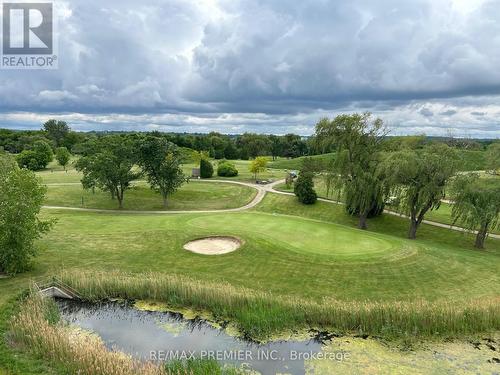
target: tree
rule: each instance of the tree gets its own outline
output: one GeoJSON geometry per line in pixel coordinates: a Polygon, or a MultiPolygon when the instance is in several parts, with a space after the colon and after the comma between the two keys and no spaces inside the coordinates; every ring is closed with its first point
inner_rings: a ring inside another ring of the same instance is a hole
{"type": "Polygon", "coordinates": [[[58,121],[53,119],[51,119],[43,124],[43,130],[47,133],[47,137],[53,141],[57,147],[62,146],[65,139],[68,135],[70,133],[70,129],[66,122],[62,121],[58,121]]]}
{"type": "Polygon", "coordinates": [[[229,140],[224,151],[224,157],[229,160],[234,160],[238,159],[239,155],[238,149],[235,146],[232,140],[229,140]]]}
{"type": "Polygon", "coordinates": [[[60,147],[56,149],[56,153],[55,157],[57,161],[64,169],[66,172],[66,167],[70,159],[71,155],[67,148],[65,147],[60,147]]]}
{"type": "Polygon", "coordinates": [[[260,173],[265,171],[267,166],[267,158],[263,157],[256,157],[251,163],[249,167],[249,171],[254,174],[254,179],[257,180],[257,175],[260,173]]]}
{"type": "Polygon", "coordinates": [[[210,178],[213,176],[213,172],[214,172],[212,164],[210,161],[210,160],[203,158],[200,162],[200,177],[203,178],[210,178]]]}
{"type": "Polygon", "coordinates": [[[314,189],[314,184],[313,180],[314,174],[311,172],[301,171],[298,177],[294,187],[294,192],[300,202],[307,205],[314,204],[317,200],[317,195],[314,189]]]}
{"type": "Polygon", "coordinates": [[[24,271],[29,268],[31,258],[37,253],[33,242],[52,227],[53,221],[42,221],[37,217],[43,203],[46,188],[32,172],[18,167],[9,155],[0,154],[0,272],[14,274],[24,271]]]}
{"type": "Polygon", "coordinates": [[[271,144],[270,140],[264,135],[257,134],[251,133],[246,133],[237,138],[237,146],[241,149],[242,159],[244,158],[243,156],[247,155],[252,158],[256,158],[257,156],[266,155],[268,154],[271,144]]]}
{"type": "Polygon", "coordinates": [[[276,160],[279,155],[280,157],[283,153],[283,143],[281,137],[275,135],[271,135],[269,136],[270,144],[270,148],[272,159],[272,160],[276,160]]]}
{"type": "Polygon", "coordinates": [[[109,191],[112,197],[118,199],[119,209],[123,208],[124,193],[130,187],[130,183],[140,177],[141,173],[134,170],[134,166],[138,159],[135,144],[131,139],[117,135],[112,135],[99,138],[88,143],[85,148],[83,156],[76,162],[75,166],[78,171],[83,173],[82,184],[85,189],[96,187],[104,191],[109,191]]]}
{"type": "Polygon", "coordinates": [[[281,139],[282,147],[282,156],[287,157],[294,158],[302,156],[306,154],[307,150],[307,144],[303,141],[299,135],[291,134],[287,134],[281,139]]]}
{"type": "Polygon", "coordinates": [[[351,213],[357,213],[359,217],[358,228],[367,230],[367,219],[370,212],[383,204],[383,186],[382,181],[378,174],[377,169],[381,159],[380,152],[382,140],[387,133],[381,119],[371,120],[371,113],[360,114],[341,115],[332,120],[323,119],[316,125],[316,138],[322,148],[329,149],[334,148],[337,152],[330,171],[326,176],[328,191],[332,187],[338,191],[339,195],[343,195],[346,205],[346,210],[351,213]]]}
{"type": "Polygon", "coordinates": [[[192,155],[192,158],[195,165],[197,165],[201,166],[201,160],[205,159],[209,159],[209,155],[207,152],[203,151],[194,151],[192,155]]]}
{"type": "Polygon", "coordinates": [[[43,167],[42,163],[38,160],[38,155],[35,151],[31,150],[25,150],[16,156],[16,158],[17,162],[19,166],[19,167],[29,169],[27,170],[36,171],[43,169],[43,167]]]}
{"type": "Polygon", "coordinates": [[[494,181],[484,181],[480,182],[480,178],[478,174],[457,176],[453,183],[454,198],[455,202],[452,208],[452,212],[453,224],[459,222],[462,226],[471,231],[478,230],[475,242],[475,247],[479,249],[483,249],[485,240],[489,232],[500,227],[500,185],[494,181]]]}
{"type": "Polygon", "coordinates": [[[402,151],[391,154],[384,163],[381,172],[385,177],[390,194],[398,198],[399,206],[410,218],[410,226],[407,238],[415,239],[417,230],[424,219],[426,213],[430,210],[438,209],[442,200],[445,196],[445,187],[451,177],[455,174],[457,158],[454,150],[443,144],[436,144],[425,148],[419,152],[411,151],[402,151]]]}
{"type": "Polygon", "coordinates": [[[140,142],[139,150],[140,150],[139,164],[143,170],[152,189],[160,193],[163,199],[163,207],[167,209],[168,203],[168,197],[176,191],[187,180],[183,173],[181,166],[181,157],[179,152],[177,146],[163,138],[149,136],[140,142]]]}
{"type": "Polygon", "coordinates": [[[44,141],[35,141],[35,143],[32,150],[25,150],[18,154],[16,158],[18,165],[22,168],[26,168],[33,171],[43,170],[53,159],[53,155],[51,147],[44,141]]]}
{"type": "Polygon", "coordinates": [[[52,161],[54,157],[53,152],[51,147],[47,142],[40,140],[41,141],[36,141],[33,146],[33,150],[37,155],[37,157],[40,163],[43,167],[44,168],[52,161]]]}
{"type": "Polygon", "coordinates": [[[500,142],[497,142],[490,145],[487,150],[486,157],[486,167],[488,171],[493,174],[500,174],[500,142]]]}

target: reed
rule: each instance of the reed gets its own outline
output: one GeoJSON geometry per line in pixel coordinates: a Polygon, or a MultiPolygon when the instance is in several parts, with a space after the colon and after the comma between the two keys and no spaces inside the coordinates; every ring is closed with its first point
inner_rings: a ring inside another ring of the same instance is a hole
{"type": "Polygon", "coordinates": [[[85,300],[96,301],[110,298],[143,299],[164,302],[175,307],[190,308],[196,310],[209,310],[216,320],[233,320],[245,336],[258,340],[263,340],[285,331],[307,328],[325,329],[343,333],[367,334],[392,338],[411,336],[451,336],[455,337],[492,332],[500,329],[500,298],[481,299],[465,301],[442,301],[430,302],[425,300],[392,302],[354,301],[340,301],[326,298],[319,302],[297,298],[279,296],[236,287],[225,283],[211,283],[198,281],[184,277],[152,273],[139,275],[119,273],[72,273],[64,272],[60,276],[63,282],[76,289],[85,300]]]}
{"type": "Polygon", "coordinates": [[[22,350],[27,351],[36,357],[45,359],[54,367],[65,373],[83,375],[205,375],[209,374],[218,375],[238,375],[240,371],[232,367],[221,367],[217,361],[201,359],[188,361],[174,361],[164,364],[157,364],[139,361],[124,353],[117,351],[109,351],[99,337],[88,332],[74,328],[59,321],[59,311],[53,300],[43,298],[36,293],[30,293],[20,307],[18,314],[12,319],[8,334],[9,342],[22,350]]]}

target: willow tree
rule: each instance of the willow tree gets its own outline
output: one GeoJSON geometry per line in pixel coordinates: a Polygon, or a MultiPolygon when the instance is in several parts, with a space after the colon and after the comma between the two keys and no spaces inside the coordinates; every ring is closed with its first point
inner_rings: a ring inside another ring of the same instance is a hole
{"type": "Polygon", "coordinates": [[[445,196],[445,189],[448,182],[456,171],[456,155],[454,150],[443,144],[425,147],[422,151],[402,151],[389,154],[382,166],[380,172],[383,176],[391,195],[395,196],[401,210],[410,217],[410,224],[408,238],[415,239],[417,231],[427,212],[439,208],[442,200],[445,196]]]}
{"type": "Polygon", "coordinates": [[[491,231],[500,227],[500,185],[495,181],[480,181],[477,174],[458,176],[453,183],[454,197],[455,202],[452,209],[453,224],[457,223],[469,230],[473,231],[477,230],[475,243],[475,247],[479,249],[483,249],[486,238],[491,231]]]}
{"type": "Polygon", "coordinates": [[[335,148],[335,158],[327,175],[327,188],[333,187],[344,199],[348,213],[359,215],[358,228],[367,230],[367,220],[369,213],[383,206],[383,184],[377,171],[381,160],[380,153],[382,141],[387,132],[382,120],[378,119],[372,120],[370,113],[358,114],[340,115],[332,120],[323,119],[317,124],[315,138],[325,147],[335,148]]]}
{"type": "Polygon", "coordinates": [[[486,169],[492,174],[500,174],[500,142],[498,142],[491,144],[488,148],[486,154],[486,169]]]}

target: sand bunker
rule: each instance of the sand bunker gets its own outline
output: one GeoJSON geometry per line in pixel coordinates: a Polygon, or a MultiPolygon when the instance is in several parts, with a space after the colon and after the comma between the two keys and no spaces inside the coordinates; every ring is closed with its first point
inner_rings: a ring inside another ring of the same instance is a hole
{"type": "Polygon", "coordinates": [[[228,253],[232,252],[236,250],[242,245],[242,241],[238,238],[226,236],[213,236],[194,240],[189,242],[184,245],[184,249],[198,254],[211,255],[219,255],[228,253]]]}

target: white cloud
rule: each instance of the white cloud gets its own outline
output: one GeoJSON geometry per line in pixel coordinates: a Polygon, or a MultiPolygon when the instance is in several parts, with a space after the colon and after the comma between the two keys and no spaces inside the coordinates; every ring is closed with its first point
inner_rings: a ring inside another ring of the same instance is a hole
{"type": "Polygon", "coordinates": [[[133,1],[66,0],[56,3],[59,22],[60,55],[58,71],[0,71],[0,112],[6,115],[21,111],[60,114],[82,114],[77,126],[99,128],[99,118],[117,128],[123,116],[130,118],[129,127],[172,126],[181,130],[222,128],[234,131],[298,131],[308,134],[319,116],[354,110],[370,110],[384,116],[401,131],[437,133],[449,125],[475,134],[497,136],[500,130],[499,109],[491,109],[500,97],[500,0],[401,0],[305,1],[300,2],[237,0],[161,0],[133,1]],[[149,118],[162,117],[158,123],[149,118]],[[129,115],[148,112],[152,115],[129,115]],[[87,126],[81,118],[89,119],[87,126]]]}

